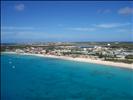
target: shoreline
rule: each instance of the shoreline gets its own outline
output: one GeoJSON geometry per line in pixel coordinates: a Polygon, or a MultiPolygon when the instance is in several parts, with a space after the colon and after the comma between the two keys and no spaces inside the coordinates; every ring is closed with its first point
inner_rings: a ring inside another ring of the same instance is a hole
{"type": "Polygon", "coordinates": [[[38,54],[24,53],[9,52],[0,52],[2,53],[13,54],[24,55],[28,55],[42,57],[46,57],[59,59],[68,60],[82,62],[91,63],[103,65],[109,65],[110,66],[124,68],[133,69],[133,64],[129,64],[118,62],[105,61],[99,60],[95,60],[88,58],[74,58],[65,56],[61,56],[49,55],[38,54]]]}

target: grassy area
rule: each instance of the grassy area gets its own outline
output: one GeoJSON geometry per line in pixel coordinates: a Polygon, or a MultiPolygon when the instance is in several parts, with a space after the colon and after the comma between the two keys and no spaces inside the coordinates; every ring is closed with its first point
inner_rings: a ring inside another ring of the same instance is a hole
{"type": "Polygon", "coordinates": [[[133,63],[133,60],[127,59],[110,59],[106,58],[105,61],[109,61],[116,62],[121,62],[131,64],[133,63]]]}

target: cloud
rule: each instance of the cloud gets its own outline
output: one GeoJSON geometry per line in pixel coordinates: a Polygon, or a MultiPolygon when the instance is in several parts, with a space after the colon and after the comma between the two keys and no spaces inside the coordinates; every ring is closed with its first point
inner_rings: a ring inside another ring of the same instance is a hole
{"type": "Polygon", "coordinates": [[[95,31],[97,29],[93,28],[88,28],[79,27],[75,28],[68,28],[69,30],[80,31],[95,31]]]}
{"type": "Polygon", "coordinates": [[[115,31],[119,32],[127,32],[127,30],[125,29],[119,29],[115,31]]]}
{"type": "Polygon", "coordinates": [[[133,14],[133,8],[129,7],[125,7],[118,10],[119,15],[120,14],[126,15],[133,14]]]}
{"type": "Polygon", "coordinates": [[[25,5],[23,4],[17,4],[16,6],[15,4],[15,8],[14,6],[15,10],[19,11],[23,11],[25,9],[25,5]]]}
{"type": "Polygon", "coordinates": [[[109,9],[103,9],[105,10],[101,9],[99,9],[98,8],[97,13],[102,14],[110,13],[112,11],[109,9]]]}
{"type": "Polygon", "coordinates": [[[57,37],[60,38],[67,37],[71,37],[71,36],[67,34],[55,33],[40,32],[30,31],[24,31],[10,32],[5,31],[1,32],[2,34],[2,38],[9,38],[24,39],[46,39],[50,38],[54,39],[52,38],[57,39],[57,37]]]}
{"type": "Polygon", "coordinates": [[[97,24],[93,25],[96,27],[103,28],[113,28],[125,26],[130,25],[130,23],[107,23],[105,24],[97,24]]]}
{"type": "Polygon", "coordinates": [[[102,24],[92,24],[91,27],[77,27],[67,28],[67,30],[77,31],[81,31],[86,32],[96,31],[100,29],[108,29],[113,28],[117,28],[121,27],[119,28],[126,26],[131,25],[131,23],[104,23],[102,24]]]}
{"type": "Polygon", "coordinates": [[[5,26],[0,28],[3,30],[33,30],[35,28],[31,27],[22,27],[10,26],[5,26]]]}
{"type": "Polygon", "coordinates": [[[130,28],[126,29],[122,28],[123,29],[117,29],[114,31],[121,33],[133,33],[132,27],[130,30],[130,28]]]}
{"type": "Polygon", "coordinates": [[[63,25],[64,24],[59,24],[56,26],[62,27],[63,25]]]}
{"type": "Polygon", "coordinates": [[[27,31],[5,31],[1,32],[2,34],[2,39],[4,37],[8,37],[21,38],[30,38],[28,37],[34,38],[39,37],[40,34],[42,38],[44,33],[45,34],[46,33],[41,32],[43,33],[38,32],[30,31],[25,30],[27,31]]]}

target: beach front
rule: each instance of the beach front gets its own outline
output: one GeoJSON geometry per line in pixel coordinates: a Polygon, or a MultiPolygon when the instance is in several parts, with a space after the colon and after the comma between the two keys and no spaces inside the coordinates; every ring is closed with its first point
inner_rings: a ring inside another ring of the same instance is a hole
{"type": "Polygon", "coordinates": [[[62,56],[50,55],[44,54],[46,55],[40,54],[35,54],[27,53],[23,53],[9,52],[4,52],[2,53],[6,53],[9,54],[7,53],[12,54],[26,55],[37,56],[42,57],[46,57],[60,59],[69,60],[82,62],[91,63],[97,64],[108,65],[115,67],[125,68],[132,69],[133,69],[133,64],[120,63],[118,62],[105,61],[98,59],[100,60],[96,60],[88,58],[81,58],[77,57],[79,58],[74,58],[66,56],[62,56]]]}

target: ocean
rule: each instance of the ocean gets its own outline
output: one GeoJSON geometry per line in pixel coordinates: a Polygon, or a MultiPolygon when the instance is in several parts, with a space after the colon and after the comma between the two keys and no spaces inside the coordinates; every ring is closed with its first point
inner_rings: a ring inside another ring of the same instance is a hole
{"type": "Polygon", "coordinates": [[[72,61],[64,60],[52,58],[48,58],[32,56],[23,55],[9,54],[1,54],[1,100],[133,100],[133,70],[103,65],[94,64],[72,61]]]}

